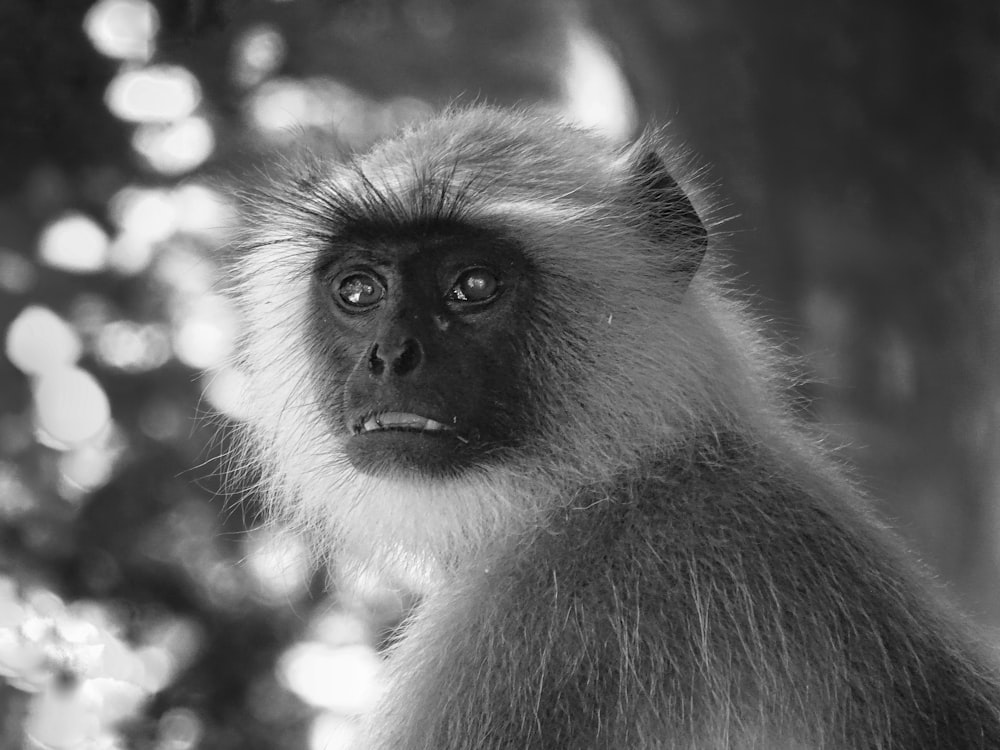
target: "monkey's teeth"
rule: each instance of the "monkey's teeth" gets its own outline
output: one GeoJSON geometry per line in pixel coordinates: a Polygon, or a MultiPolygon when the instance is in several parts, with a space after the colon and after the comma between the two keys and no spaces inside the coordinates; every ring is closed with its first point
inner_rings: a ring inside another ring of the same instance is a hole
{"type": "Polygon", "coordinates": [[[406,429],[418,431],[434,431],[451,430],[449,426],[434,420],[416,414],[397,412],[386,412],[370,416],[361,424],[360,432],[368,432],[389,429],[406,429]]]}

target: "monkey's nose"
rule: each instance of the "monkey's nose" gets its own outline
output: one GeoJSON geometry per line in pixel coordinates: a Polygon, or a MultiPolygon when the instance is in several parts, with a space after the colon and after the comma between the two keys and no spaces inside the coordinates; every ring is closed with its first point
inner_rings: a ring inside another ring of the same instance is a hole
{"type": "Polygon", "coordinates": [[[379,377],[386,373],[387,369],[391,375],[400,376],[405,376],[416,370],[422,362],[423,352],[420,344],[416,339],[408,338],[396,345],[391,345],[384,343],[374,344],[368,358],[368,369],[372,376],[379,377]]]}

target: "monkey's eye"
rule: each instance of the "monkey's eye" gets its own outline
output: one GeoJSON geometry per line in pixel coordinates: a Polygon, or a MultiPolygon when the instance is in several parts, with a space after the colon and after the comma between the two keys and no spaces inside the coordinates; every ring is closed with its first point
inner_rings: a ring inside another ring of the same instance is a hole
{"type": "Polygon", "coordinates": [[[477,267],[463,271],[447,294],[446,299],[451,302],[466,303],[474,303],[490,301],[499,291],[499,281],[487,268],[477,267]]]}
{"type": "Polygon", "coordinates": [[[372,274],[365,272],[353,272],[340,279],[337,291],[338,301],[346,308],[353,311],[362,311],[373,307],[381,301],[385,295],[385,288],[383,282],[372,274]]]}

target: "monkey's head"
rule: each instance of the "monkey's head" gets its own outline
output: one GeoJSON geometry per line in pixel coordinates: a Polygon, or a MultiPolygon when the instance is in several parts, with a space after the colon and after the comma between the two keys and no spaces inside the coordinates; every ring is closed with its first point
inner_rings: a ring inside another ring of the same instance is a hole
{"type": "Polygon", "coordinates": [[[706,372],[727,366],[706,345],[705,306],[689,288],[707,246],[707,232],[692,204],[671,174],[661,148],[650,135],[625,150],[546,117],[484,109],[453,111],[344,164],[317,157],[291,165],[287,174],[250,202],[250,228],[239,270],[238,295],[248,323],[243,358],[250,385],[250,449],[263,463],[276,500],[297,519],[343,537],[366,536],[422,555],[474,543],[517,515],[510,507],[544,504],[539,486],[607,473],[669,439],[669,435],[712,408],[706,372]]]}

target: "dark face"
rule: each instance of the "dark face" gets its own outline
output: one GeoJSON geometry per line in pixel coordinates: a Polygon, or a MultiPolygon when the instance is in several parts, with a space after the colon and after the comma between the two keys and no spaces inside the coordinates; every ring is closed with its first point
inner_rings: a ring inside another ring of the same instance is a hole
{"type": "Polygon", "coordinates": [[[468,469],[502,459],[523,438],[531,407],[525,397],[523,340],[531,293],[527,262],[514,244],[487,231],[461,226],[437,226],[421,229],[357,232],[337,241],[319,261],[316,273],[317,332],[322,370],[331,372],[330,399],[325,405],[335,430],[346,437],[346,456],[357,470],[372,475],[416,474],[433,477],[457,476],[468,469]]]}

